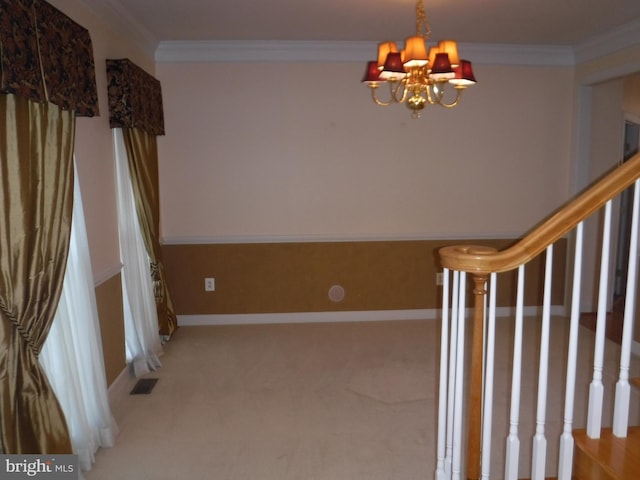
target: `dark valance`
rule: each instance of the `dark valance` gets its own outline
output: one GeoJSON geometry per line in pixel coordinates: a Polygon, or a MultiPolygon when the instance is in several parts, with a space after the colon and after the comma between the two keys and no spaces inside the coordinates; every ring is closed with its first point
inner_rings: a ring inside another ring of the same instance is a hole
{"type": "Polygon", "coordinates": [[[161,86],[159,81],[139,67],[127,59],[112,60],[108,58],[107,65],[108,97],[109,101],[110,123],[111,128],[136,128],[153,135],[164,135],[164,124],[161,86]]]}
{"type": "Polygon", "coordinates": [[[92,45],[89,32],[44,0],[0,0],[0,93],[20,95],[39,102],[49,101],[66,110],[74,110],[78,116],[93,116],[99,114],[92,45]]]}

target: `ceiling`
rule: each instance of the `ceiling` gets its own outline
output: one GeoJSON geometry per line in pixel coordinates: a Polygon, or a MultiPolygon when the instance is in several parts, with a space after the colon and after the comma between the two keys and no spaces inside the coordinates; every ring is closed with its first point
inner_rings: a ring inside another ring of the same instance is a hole
{"type": "MultiPolygon", "coordinates": [[[[145,30],[157,41],[258,40],[321,41],[363,41],[400,40],[415,33],[415,0],[119,0],[104,0],[145,30]]],[[[640,0],[425,0],[425,7],[433,41],[450,37],[464,43],[526,44],[574,46],[629,23],[640,19],[640,0]]]]}

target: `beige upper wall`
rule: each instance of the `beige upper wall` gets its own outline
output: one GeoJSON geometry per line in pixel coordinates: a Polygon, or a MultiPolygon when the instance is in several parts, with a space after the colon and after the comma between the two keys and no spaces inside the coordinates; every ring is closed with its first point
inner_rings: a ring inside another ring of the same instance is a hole
{"type": "Polygon", "coordinates": [[[164,237],[293,237],[468,236],[505,236],[521,233],[567,198],[572,153],[573,96],[582,83],[618,72],[640,71],[640,45],[572,68],[522,67],[475,65],[478,84],[465,94],[461,107],[448,111],[432,106],[420,121],[412,121],[405,107],[375,108],[359,81],[364,71],[362,64],[158,64],[156,68],[153,56],[106,17],[89,9],[82,0],[50,0],[53,5],[90,30],[93,42],[101,117],[78,119],[76,151],[86,214],[94,275],[99,276],[119,265],[112,139],[108,121],[104,59],[128,57],[162,81],[168,135],[160,138],[161,195],[164,237]]]}
{"type": "Polygon", "coordinates": [[[115,172],[112,134],[109,124],[105,62],[107,58],[129,58],[150,73],[154,74],[154,58],[136,45],[135,40],[122,31],[110,26],[105,17],[92,11],[81,0],[49,0],[50,3],[88,30],[92,39],[100,113],[100,116],[92,118],[77,118],[75,153],[79,178],[83,199],[94,278],[99,280],[117,270],[120,263],[117,223],[115,187],[115,172]]]}
{"type": "Polygon", "coordinates": [[[308,238],[344,238],[488,236],[520,235],[567,199],[568,193],[573,107],[573,68],[475,65],[478,84],[466,92],[460,106],[450,110],[428,107],[421,120],[412,120],[405,106],[377,107],[371,102],[368,91],[360,82],[364,65],[348,63],[231,64],[217,63],[160,63],[155,70],[162,84],[167,135],[159,139],[163,236],[169,242],[197,237],[247,239],[279,237],[308,238]]]}

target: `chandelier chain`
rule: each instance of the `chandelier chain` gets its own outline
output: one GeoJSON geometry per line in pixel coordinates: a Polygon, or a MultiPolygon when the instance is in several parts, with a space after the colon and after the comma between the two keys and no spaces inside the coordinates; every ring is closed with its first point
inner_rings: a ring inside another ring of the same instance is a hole
{"type": "Polygon", "coordinates": [[[424,37],[422,38],[428,39],[431,33],[428,21],[427,20],[423,0],[416,0],[416,35],[424,37]]]}

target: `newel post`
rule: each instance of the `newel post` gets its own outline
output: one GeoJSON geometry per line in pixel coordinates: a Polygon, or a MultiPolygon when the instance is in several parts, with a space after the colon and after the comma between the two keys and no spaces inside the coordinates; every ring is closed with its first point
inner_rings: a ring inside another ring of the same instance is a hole
{"type": "Polygon", "coordinates": [[[474,303],[473,326],[471,361],[471,370],[469,408],[468,431],[467,476],[468,480],[476,480],[480,478],[481,434],[483,378],[484,367],[483,362],[485,310],[486,286],[488,275],[483,273],[472,273],[474,285],[473,289],[474,303]]]}
{"type": "Polygon", "coordinates": [[[446,246],[439,250],[441,263],[444,268],[469,274],[473,279],[474,314],[473,312],[471,364],[468,411],[466,464],[468,480],[476,480],[480,479],[481,463],[482,409],[484,372],[484,334],[487,282],[491,271],[499,271],[489,260],[495,257],[498,252],[494,247],[471,245],[446,246]]]}

